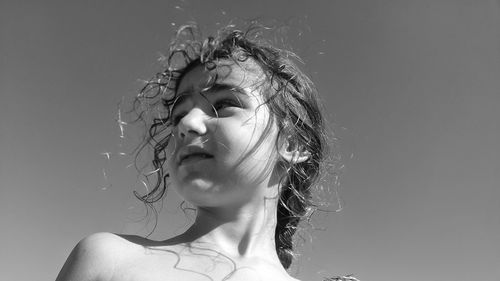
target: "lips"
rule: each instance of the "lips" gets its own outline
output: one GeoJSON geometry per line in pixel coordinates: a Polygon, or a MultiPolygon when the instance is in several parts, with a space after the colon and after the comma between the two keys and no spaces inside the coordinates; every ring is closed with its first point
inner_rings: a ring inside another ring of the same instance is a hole
{"type": "Polygon", "coordinates": [[[180,165],[181,165],[206,159],[213,158],[213,156],[204,149],[200,147],[196,146],[188,146],[184,148],[183,148],[179,151],[177,160],[179,166],[180,165]]]}

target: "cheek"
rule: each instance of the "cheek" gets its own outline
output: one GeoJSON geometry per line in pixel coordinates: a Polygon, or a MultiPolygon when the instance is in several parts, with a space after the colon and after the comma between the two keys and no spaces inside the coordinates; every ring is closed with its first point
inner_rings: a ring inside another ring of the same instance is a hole
{"type": "Polygon", "coordinates": [[[230,159],[239,159],[247,157],[252,157],[253,154],[257,154],[267,146],[270,138],[264,134],[263,129],[255,123],[247,123],[243,124],[238,124],[235,126],[218,127],[218,133],[214,137],[214,143],[217,147],[217,149],[221,154],[230,159]]]}
{"type": "Polygon", "coordinates": [[[238,133],[234,133],[229,137],[232,138],[220,141],[229,144],[227,145],[221,145],[220,148],[228,150],[232,152],[227,155],[227,164],[239,170],[238,174],[257,175],[265,174],[264,171],[271,171],[278,158],[278,152],[275,147],[276,139],[276,133],[272,128],[264,131],[265,127],[258,127],[254,129],[253,127],[248,131],[238,133]]]}

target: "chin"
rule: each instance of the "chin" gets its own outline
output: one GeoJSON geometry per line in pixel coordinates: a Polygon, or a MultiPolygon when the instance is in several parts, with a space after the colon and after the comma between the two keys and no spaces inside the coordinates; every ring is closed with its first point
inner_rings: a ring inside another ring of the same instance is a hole
{"type": "Polygon", "coordinates": [[[180,196],[187,201],[198,201],[198,199],[202,199],[207,198],[219,196],[218,194],[220,190],[220,188],[216,186],[211,182],[205,180],[199,179],[194,179],[175,186],[175,189],[180,196]]]}

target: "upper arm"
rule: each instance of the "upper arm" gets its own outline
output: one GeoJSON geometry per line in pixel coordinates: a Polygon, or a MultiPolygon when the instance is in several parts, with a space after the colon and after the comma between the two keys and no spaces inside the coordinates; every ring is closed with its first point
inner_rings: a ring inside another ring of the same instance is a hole
{"type": "Polygon", "coordinates": [[[103,281],[111,279],[116,262],[114,257],[119,243],[118,240],[118,236],[110,233],[95,233],[81,240],[74,248],[66,261],[57,278],[56,281],[103,281]]]}

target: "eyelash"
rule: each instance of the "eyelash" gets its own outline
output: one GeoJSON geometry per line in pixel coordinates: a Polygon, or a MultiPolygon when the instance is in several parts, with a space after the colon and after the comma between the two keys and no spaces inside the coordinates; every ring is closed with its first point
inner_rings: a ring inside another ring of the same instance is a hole
{"type": "Polygon", "coordinates": [[[224,109],[222,108],[229,107],[239,107],[241,106],[239,103],[229,99],[222,99],[224,100],[217,101],[213,106],[214,109],[217,110],[224,109]]]}
{"type": "MultiPolygon", "coordinates": [[[[217,113],[218,111],[228,107],[239,107],[243,106],[238,102],[230,99],[221,99],[223,100],[218,100],[213,106],[213,108],[214,112],[218,115],[217,113]]],[[[174,115],[174,113],[171,117],[172,123],[172,125],[176,126],[186,114],[185,112],[181,112],[178,114],[174,115]]]]}

